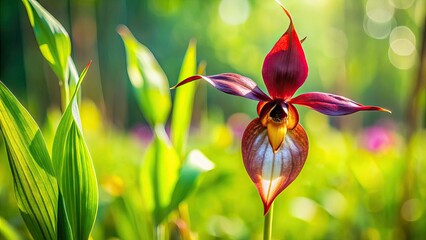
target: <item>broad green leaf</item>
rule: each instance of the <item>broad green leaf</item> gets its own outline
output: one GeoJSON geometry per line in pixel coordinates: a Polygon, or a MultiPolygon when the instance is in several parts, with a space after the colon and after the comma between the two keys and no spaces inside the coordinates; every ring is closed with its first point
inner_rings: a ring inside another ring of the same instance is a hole
{"type": "MultiPolygon", "coordinates": [[[[172,115],[171,130],[171,139],[174,146],[179,156],[183,156],[185,151],[185,145],[187,138],[189,128],[192,115],[193,103],[194,99],[195,91],[197,84],[188,84],[176,90],[173,111],[172,115]]],[[[192,76],[196,74],[196,45],[195,41],[190,41],[187,51],[184,58],[179,76],[179,81],[181,81],[188,77],[192,76]]]]}
{"type": "Polygon", "coordinates": [[[170,94],[167,78],[157,61],[149,49],[137,41],[127,27],[121,25],[117,30],[123,41],[125,46],[127,58],[127,69],[130,81],[132,85],[142,112],[148,122],[152,127],[158,124],[164,124],[166,121],[170,112],[171,103],[170,94]]]}
{"type": "Polygon", "coordinates": [[[143,161],[141,168],[141,182],[142,192],[147,210],[153,212],[154,218],[157,225],[166,217],[165,212],[166,209],[170,203],[173,191],[178,178],[180,163],[178,156],[171,144],[163,127],[158,125],[155,129],[155,136],[153,141],[147,149],[143,161]]]}
{"type": "MultiPolygon", "coordinates": [[[[64,206],[64,212],[62,215],[68,217],[73,239],[88,239],[90,235],[96,217],[98,205],[98,188],[94,168],[89,150],[83,137],[78,107],[76,99],[77,92],[75,92],[60,122],[55,136],[52,153],[52,158],[58,179],[59,188],[63,198],[64,206]]],[[[78,91],[89,66],[89,64],[82,73],[79,80],[76,90],[78,91]]]]}
{"type": "Polygon", "coordinates": [[[180,171],[179,178],[174,189],[171,201],[165,213],[166,215],[178,207],[180,203],[194,191],[197,184],[199,178],[202,173],[212,170],[214,168],[214,164],[198,150],[192,150],[188,155],[188,156],[180,171]]]}
{"type": "Polygon", "coordinates": [[[45,9],[35,0],[22,0],[23,4],[25,5],[30,22],[34,30],[35,36],[42,54],[48,62],[53,70],[60,80],[62,84],[68,84],[67,82],[69,73],[68,64],[68,58],[70,57],[71,49],[71,43],[68,34],[61,24],[45,9]]]}
{"type": "Polygon", "coordinates": [[[15,193],[21,214],[30,232],[35,239],[56,239],[56,225],[58,198],[58,187],[51,161],[44,139],[40,130],[33,118],[6,87],[0,81],[0,128],[5,140],[8,157],[14,181],[15,193]]]}

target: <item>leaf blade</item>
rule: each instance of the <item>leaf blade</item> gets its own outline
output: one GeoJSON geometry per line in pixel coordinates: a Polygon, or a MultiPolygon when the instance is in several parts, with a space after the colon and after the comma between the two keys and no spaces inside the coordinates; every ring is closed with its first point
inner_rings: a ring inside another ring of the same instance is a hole
{"type": "MultiPolygon", "coordinates": [[[[174,101],[174,105],[172,114],[171,129],[171,139],[172,143],[180,157],[183,156],[185,149],[185,145],[190,124],[191,121],[193,104],[196,86],[196,84],[189,84],[184,87],[177,89],[174,101]]],[[[190,41],[189,45],[184,58],[179,76],[179,81],[181,81],[188,77],[196,74],[196,45],[195,41],[190,41]]]]}
{"type": "Polygon", "coordinates": [[[90,64],[83,70],[81,75],[74,94],[59,124],[58,129],[55,135],[52,157],[55,166],[58,171],[57,173],[59,188],[63,197],[64,207],[64,213],[68,218],[70,227],[72,231],[72,235],[74,239],[88,239],[94,224],[96,218],[98,203],[98,188],[95,171],[90,153],[83,136],[80,119],[78,106],[76,98],[79,89],[90,64]]]}
{"type": "Polygon", "coordinates": [[[56,214],[58,194],[57,184],[49,154],[48,153],[44,139],[38,126],[31,116],[7,88],[0,81],[0,128],[5,140],[9,162],[14,180],[15,193],[20,211],[29,230],[34,238],[54,239],[56,235],[56,214]]]}
{"type": "Polygon", "coordinates": [[[154,219],[154,223],[157,225],[161,223],[166,216],[165,211],[170,203],[174,188],[178,179],[180,164],[179,158],[176,152],[170,143],[163,126],[156,126],[154,134],[155,132],[154,140],[148,148],[143,159],[143,162],[141,166],[141,185],[147,210],[153,213],[154,219]]]}
{"type": "Polygon", "coordinates": [[[30,22],[34,30],[35,36],[42,54],[48,62],[52,69],[60,80],[63,83],[68,80],[69,69],[68,68],[68,59],[70,58],[71,50],[71,42],[68,34],[61,24],[45,9],[36,1],[32,0],[23,0],[30,22]]]}
{"type": "Polygon", "coordinates": [[[169,115],[171,106],[170,92],[168,86],[168,81],[166,76],[161,67],[149,49],[136,40],[128,28],[124,26],[120,26],[117,30],[123,40],[126,51],[127,59],[127,67],[128,75],[141,110],[149,124],[153,127],[158,124],[164,125],[169,115]]]}
{"type": "Polygon", "coordinates": [[[193,192],[197,185],[198,180],[202,174],[213,169],[215,165],[199,150],[192,150],[188,155],[188,156],[180,171],[179,177],[177,181],[172,195],[171,200],[164,214],[167,216],[170,212],[177,208],[181,202],[182,202],[193,192]]]}

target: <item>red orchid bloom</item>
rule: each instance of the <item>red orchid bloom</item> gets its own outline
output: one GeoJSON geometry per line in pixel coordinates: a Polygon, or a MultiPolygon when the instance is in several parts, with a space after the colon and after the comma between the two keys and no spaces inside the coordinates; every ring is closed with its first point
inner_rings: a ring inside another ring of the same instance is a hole
{"type": "Polygon", "coordinates": [[[282,6],[281,6],[291,22],[288,28],[265,58],[262,71],[263,79],[270,96],[264,93],[255,82],[248,78],[234,73],[226,73],[209,76],[196,75],[188,78],[175,85],[172,89],[196,80],[203,79],[222,92],[259,101],[257,108],[258,118],[254,119],[247,127],[242,138],[242,155],[246,171],[257,188],[264,205],[264,214],[266,214],[275,198],[298,176],[306,160],[308,151],[308,138],[303,128],[300,124],[298,112],[293,104],[297,104],[305,106],[327,115],[334,116],[350,114],[355,112],[368,110],[389,111],[383,108],[374,106],[365,106],[342,96],[319,92],[311,92],[302,94],[296,97],[292,97],[297,89],[304,83],[308,73],[308,67],[302,46],[294,27],[290,13],[282,6]]]}

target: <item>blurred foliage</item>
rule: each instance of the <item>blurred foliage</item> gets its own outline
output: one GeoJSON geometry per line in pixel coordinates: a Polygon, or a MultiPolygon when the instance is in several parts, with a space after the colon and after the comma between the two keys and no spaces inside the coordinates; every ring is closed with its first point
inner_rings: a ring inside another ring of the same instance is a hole
{"type": "MultiPolygon", "coordinates": [[[[277,200],[275,206],[274,235],[275,239],[426,239],[426,178],[423,172],[426,168],[425,92],[424,80],[419,78],[421,49],[423,45],[426,3],[422,0],[298,1],[282,1],[292,13],[298,34],[307,38],[303,44],[310,69],[309,77],[300,92],[321,91],[342,94],[365,104],[374,104],[393,110],[393,115],[359,113],[348,118],[327,118],[317,113],[300,109],[302,124],[308,131],[310,148],[307,162],[299,177],[277,200]],[[420,99],[414,113],[420,124],[415,126],[406,120],[407,107],[413,99],[420,99]],[[420,97],[412,95],[417,86],[420,97]]],[[[251,77],[264,89],[260,74],[263,58],[287,27],[286,17],[274,1],[243,0],[202,1],[198,0],[56,1],[39,1],[64,25],[72,40],[72,54],[77,69],[82,69],[91,58],[93,63],[85,82],[81,115],[85,136],[91,152],[100,185],[99,211],[93,234],[93,239],[126,238],[143,235],[140,229],[128,227],[143,217],[140,197],[132,190],[137,188],[141,160],[153,134],[141,119],[136,98],[130,93],[131,87],[126,74],[126,61],[124,47],[116,30],[117,24],[126,24],[133,32],[155,55],[172,85],[176,82],[183,55],[190,38],[197,39],[198,57],[207,61],[207,74],[235,72],[251,77]]],[[[188,140],[188,149],[198,148],[216,164],[216,170],[207,173],[197,192],[188,199],[191,230],[201,239],[261,239],[263,223],[261,202],[243,167],[240,150],[240,139],[245,126],[255,114],[255,103],[219,93],[201,83],[195,99],[193,122],[188,140]]],[[[48,146],[52,146],[54,130],[59,122],[60,93],[56,78],[40,53],[21,1],[2,0],[0,4],[1,44],[0,78],[29,110],[41,126],[48,146]]],[[[3,140],[0,139],[0,236],[11,239],[28,238],[27,230],[17,208],[3,140]]]]}

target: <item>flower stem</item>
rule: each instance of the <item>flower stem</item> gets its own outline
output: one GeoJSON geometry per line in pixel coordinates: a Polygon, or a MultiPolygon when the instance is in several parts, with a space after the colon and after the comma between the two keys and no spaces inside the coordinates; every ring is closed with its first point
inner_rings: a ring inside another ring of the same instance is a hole
{"type": "Polygon", "coordinates": [[[274,203],[272,203],[268,212],[265,217],[264,222],[264,229],[263,240],[271,240],[272,238],[272,229],[273,217],[274,203]]]}

